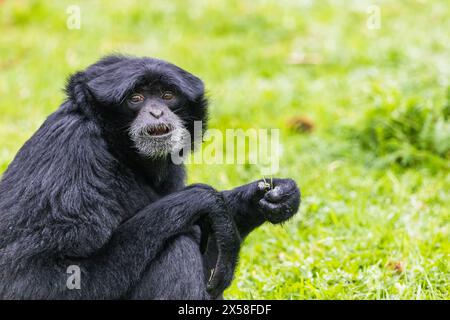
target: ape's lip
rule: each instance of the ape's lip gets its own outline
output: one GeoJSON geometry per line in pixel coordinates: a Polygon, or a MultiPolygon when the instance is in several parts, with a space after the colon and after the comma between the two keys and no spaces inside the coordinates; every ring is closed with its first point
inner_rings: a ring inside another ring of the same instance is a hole
{"type": "Polygon", "coordinates": [[[148,135],[153,136],[160,137],[165,136],[171,134],[172,129],[169,125],[162,123],[146,127],[145,131],[148,135]]]}

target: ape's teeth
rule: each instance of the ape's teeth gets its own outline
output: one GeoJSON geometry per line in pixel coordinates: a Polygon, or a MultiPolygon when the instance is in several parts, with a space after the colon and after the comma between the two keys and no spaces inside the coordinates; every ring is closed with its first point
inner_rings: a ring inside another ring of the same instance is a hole
{"type": "Polygon", "coordinates": [[[165,124],[158,124],[152,127],[150,127],[145,131],[150,135],[155,135],[155,136],[159,135],[163,135],[168,133],[171,131],[169,127],[165,124]]]}

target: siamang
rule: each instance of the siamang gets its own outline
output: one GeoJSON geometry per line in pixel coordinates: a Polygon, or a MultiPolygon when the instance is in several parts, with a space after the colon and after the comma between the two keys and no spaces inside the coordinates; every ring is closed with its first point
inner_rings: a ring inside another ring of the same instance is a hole
{"type": "Polygon", "coordinates": [[[207,106],[203,82],[197,77],[170,63],[156,59],[114,55],[103,58],[83,71],[70,76],[65,90],[67,97],[57,111],[50,115],[40,128],[23,146],[5,172],[0,183],[0,299],[220,299],[224,289],[231,283],[243,237],[266,221],[276,224],[286,221],[297,212],[300,202],[300,191],[292,179],[274,179],[271,186],[258,181],[228,191],[218,191],[204,183],[185,186],[185,170],[182,163],[175,163],[170,155],[193,141],[194,121],[207,122],[207,106]],[[79,267],[79,287],[68,287],[69,267],[79,267]]]}

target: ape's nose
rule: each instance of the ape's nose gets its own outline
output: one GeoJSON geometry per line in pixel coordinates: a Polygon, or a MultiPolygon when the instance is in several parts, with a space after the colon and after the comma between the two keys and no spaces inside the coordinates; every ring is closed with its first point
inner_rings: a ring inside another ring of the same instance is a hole
{"type": "Polygon", "coordinates": [[[157,119],[158,119],[163,115],[163,111],[159,109],[153,109],[155,110],[150,110],[150,114],[156,118],[157,119]]]}

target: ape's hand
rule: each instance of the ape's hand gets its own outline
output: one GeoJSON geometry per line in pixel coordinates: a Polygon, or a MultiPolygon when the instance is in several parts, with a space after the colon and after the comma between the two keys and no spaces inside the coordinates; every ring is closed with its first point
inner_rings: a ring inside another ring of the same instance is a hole
{"type": "Polygon", "coordinates": [[[300,203],[300,191],[293,179],[268,179],[257,181],[250,185],[250,195],[251,201],[258,211],[262,213],[266,220],[274,224],[277,224],[285,221],[292,217],[298,210],[300,203]]]}
{"type": "Polygon", "coordinates": [[[227,190],[222,192],[242,237],[244,237],[257,227],[267,221],[276,224],[286,221],[294,215],[298,210],[300,203],[300,191],[293,179],[267,179],[255,181],[249,184],[240,186],[231,190],[227,190]]]}
{"type": "Polygon", "coordinates": [[[228,212],[218,211],[218,214],[214,213],[216,209],[211,210],[210,215],[199,222],[202,229],[201,252],[205,254],[207,263],[207,270],[214,268],[214,272],[211,280],[207,286],[212,297],[216,297],[217,293],[221,293],[230,283],[236,263],[237,256],[240,246],[240,239],[236,236],[235,227],[237,227],[240,237],[244,237],[257,227],[267,221],[275,224],[283,222],[292,217],[298,210],[300,203],[300,191],[293,179],[272,179],[268,185],[262,180],[221,192],[228,212]]]}

